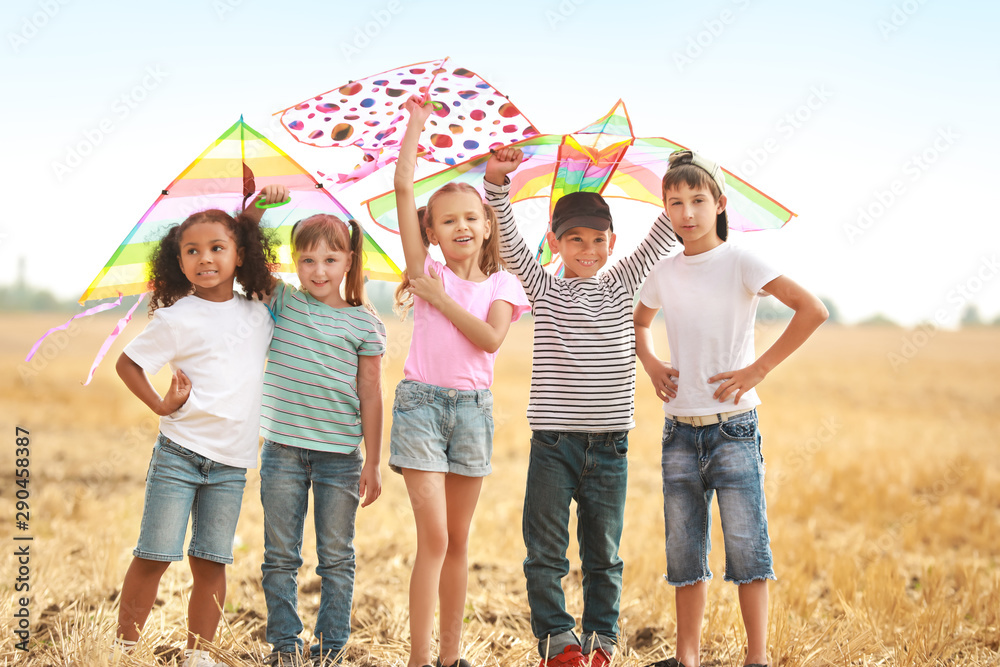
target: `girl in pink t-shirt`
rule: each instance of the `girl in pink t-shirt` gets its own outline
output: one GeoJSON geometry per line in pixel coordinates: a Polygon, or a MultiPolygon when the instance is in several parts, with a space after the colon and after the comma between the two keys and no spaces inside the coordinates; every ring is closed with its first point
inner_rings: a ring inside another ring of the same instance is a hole
{"type": "Polygon", "coordinates": [[[426,98],[411,97],[404,105],[410,116],[394,175],[399,226],[407,267],[406,276],[396,293],[397,309],[404,315],[411,304],[414,309],[414,330],[402,382],[396,388],[390,443],[390,468],[403,474],[412,506],[417,530],[417,550],[409,589],[411,645],[408,667],[432,665],[431,645],[435,603],[440,592],[440,650],[437,665],[448,667],[467,667],[459,651],[467,585],[467,537],[484,476],[490,473],[493,430],[491,391],[494,359],[511,323],[530,308],[517,278],[501,269],[495,214],[471,185],[450,183],[435,192],[419,212],[416,207],[413,180],[420,134],[433,106],[426,98]],[[428,256],[428,244],[438,245],[446,261],[443,265],[428,256]]]}

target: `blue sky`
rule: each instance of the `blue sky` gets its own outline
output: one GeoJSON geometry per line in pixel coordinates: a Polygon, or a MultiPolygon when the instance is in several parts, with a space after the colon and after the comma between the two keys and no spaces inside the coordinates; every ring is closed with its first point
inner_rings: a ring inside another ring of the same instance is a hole
{"type": "MultiPolygon", "coordinates": [[[[282,131],[272,113],[337,85],[400,65],[445,56],[483,76],[512,99],[543,133],[572,132],[605,113],[620,96],[628,106],[637,136],[665,136],[707,154],[800,214],[783,229],[740,238],[811,290],[833,299],[848,320],[858,320],[880,311],[908,325],[931,318],[952,325],[969,302],[991,318],[1000,314],[1000,230],[992,201],[1000,136],[993,120],[1000,101],[1000,50],[994,45],[1000,10],[994,4],[905,1],[821,3],[741,0],[701,3],[602,3],[587,0],[507,2],[490,11],[460,3],[407,1],[278,5],[257,0],[184,0],[167,4],[33,0],[9,0],[0,11],[0,61],[5,101],[0,112],[6,159],[0,160],[8,207],[0,225],[0,284],[13,282],[19,256],[26,259],[28,280],[69,298],[79,295],[161,190],[240,115],[311,170],[346,171],[359,159],[354,150],[310,152],[282,131]]],[[[354,194],[339,197],[353,210],[354,194]]]]}

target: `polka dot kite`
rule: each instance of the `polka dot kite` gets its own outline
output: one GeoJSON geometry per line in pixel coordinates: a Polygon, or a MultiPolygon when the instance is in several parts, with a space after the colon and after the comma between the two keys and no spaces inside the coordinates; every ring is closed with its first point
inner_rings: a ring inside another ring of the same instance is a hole
{"type": "Polygon", "coordinates": [[[502,143],[509,143],[539,134],[533,125],[508,98],[474,73],[464,68],[450,66],[446,59],[417,63],[347,83],[281,111],[281,123],[297,141],[319,147],[356,146],[368,152],[395,151],[399,145],[396,124],[406,120],[400,108],[409,95],[431,91],[431,99],[439,103],[428,122],[420,142],[426,159],[453,165],[485,152],[500,138],[502,143]]]}

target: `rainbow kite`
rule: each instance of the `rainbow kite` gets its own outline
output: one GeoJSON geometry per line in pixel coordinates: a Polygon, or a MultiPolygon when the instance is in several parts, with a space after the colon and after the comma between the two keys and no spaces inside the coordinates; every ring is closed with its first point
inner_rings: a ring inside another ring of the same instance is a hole
{"type": "MultiPolygon", "coordinates": [[[[294,272],[289,244],[291,227],[295,222],[318,213],[336,214],[346,220],[353,216],[304,169],[265,137],[248,126],[241,117],[181,173],[161,194],[138,222],[80,298],[79,303],[116,297],[116,302],[96,305],[74,316],[70,321],[121,305],[123,296],[142,294],[119,321],[100,349],[84,384],[88,384],[114,340],[125,328],[149,288],[147,263],[153,249],[169,228],[198,211],[214,208],[236,213],[263,187],[270,184],[284,184],[291,192],[289,205],[265,211],[261,221],[262,225],[274,229],[280,242],[278,272],[294,272]]],[[[371,279],[398,280],[401,270],[365,231],[364,246],[364,274],[371,279]]],[[[47,335],[69,326],[69,322],[46,332],[33,346],[26,357],[29,362],[47,335]]]]}
{"type": "MultiPolygon", "coordinates": [[[[667,168],[669,155],[685,146],[661,137],[635,138],[624,101],[619,100],[607,114],[575,133],[563,135],[537,135],[509,144],[522,150],[527,158],[511,176],[510,199],[514,203],[535,198],[548,198],[549,216],[559,198],[570,192],[582,191],[599,192],[606,198],[630,199],[662,208],[661,181],[667,168]]],[[[729,227],[738,232],[780,228],[793,217],[794,213],[738,177],[723,169],[727,186],[729,227]]],[[[417,181],[414,185],[418,206],[423,205],[432,193],[447,182],[456,180],[481,189],[489,154],[476,157],[417,181]]],[[[394,193],[389,192],[365,201],[372,219],[383,228],[398,233],[394,193]]],[[[540,244],[539,255],[544,265],[555,259],[549,255],[547,244],[540,244]]]]}
{"type": "MultiPolygon", "coordinates": [[[[302,167],[269,140],[246,124],[241,117],[182,172],[160,195],[131,231],[81,297],[79,302],[147,292],[147,261],[153,248],[172,225],[178,224],[197,211],[216,208],[235,213],[261,188],[270,184],[283,184],[291,190],[291,204],[265,211],[260,224],[275,229],[282,246],[279,251],[280,272],[294,272],[289,245],[290,225],[315,213],[330,213],[346,219],[353,216],[302,167]]],[[[365,233],[365,274],[372,279],[397,280],[401,272],[388,255],[365,233]]]]}

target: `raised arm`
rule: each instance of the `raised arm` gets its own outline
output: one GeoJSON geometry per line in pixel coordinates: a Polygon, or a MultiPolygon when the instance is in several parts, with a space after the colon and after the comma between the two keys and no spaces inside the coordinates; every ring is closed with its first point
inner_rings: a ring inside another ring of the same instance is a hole
{"type": "Polygon", "coordinates": [[[423,274],[423,268],[427,250],[422,241],[413,186],[419,140],[423,127],[433,108],[427,97],[411,96],[404,104],[404,109],[409,112],[409,118],[397,160],[394,179],[398,224],[405,257],[407,275],[411,280],[423,274]]]}
{"type": "Polygon", "coordinates": [[[519,149],[503,148],[495,152],[487,162],[484,184],[487,202],[493,207],[497,215],[500,238],[500,254],[508,269],[520,279],[529,300],[533,302],[544,293],[549,277],[536,259],[535,255],[525,242],[517,228],[508,194],[507,174],[513,171],[523,160],[523,154],[519,149]]]}
{"type": "Polygon", "coordinates": [[[635,338],[637,355],[645,371],[652,383],[657,396],[664,402],[676,397],[678,371],[667,362],[662,361],[655,353],[651,326],[657,310],[644,305],[641,301],[636,304],[633,317],[635,328],[635,338]]]}
{"type": "Polygon", "coordinates": [[[670,221],[665,211],[661,211],[647,235],[637,248],[627,257],[617,263],[609,269],[608,274],[611,279],[624,284],[630,294],[634,294],[641,286],[644,279],[655,264],[670,252],[676,243],[676,237],[670,221]]]}
{"type": "Polygon", "coordinates": [[[827,309],[818,298],[786,276],[780,276],[765,284],[764,290],[776,297],[779,301],[793,310],[794,314],[784,331],[779,337],[755,362],[743,369],[721,373],[709,378],[710,383],[723,381],[713,396],[723,403],[735,392],[733,403],[737,403],[742,395],[761,382],[767,374],[803,344],[808,338],[829,316],[827,309]]]}
{"type": "Polygon", "coordinates": [[[290,192],[286,186],[279,184],[272,184],[261,189],[257,197],[249,201],[242,214],[259,225],[265,210],[255,205],[259,202],[266,204],[273,204],[288,200],[290,192]]]}

